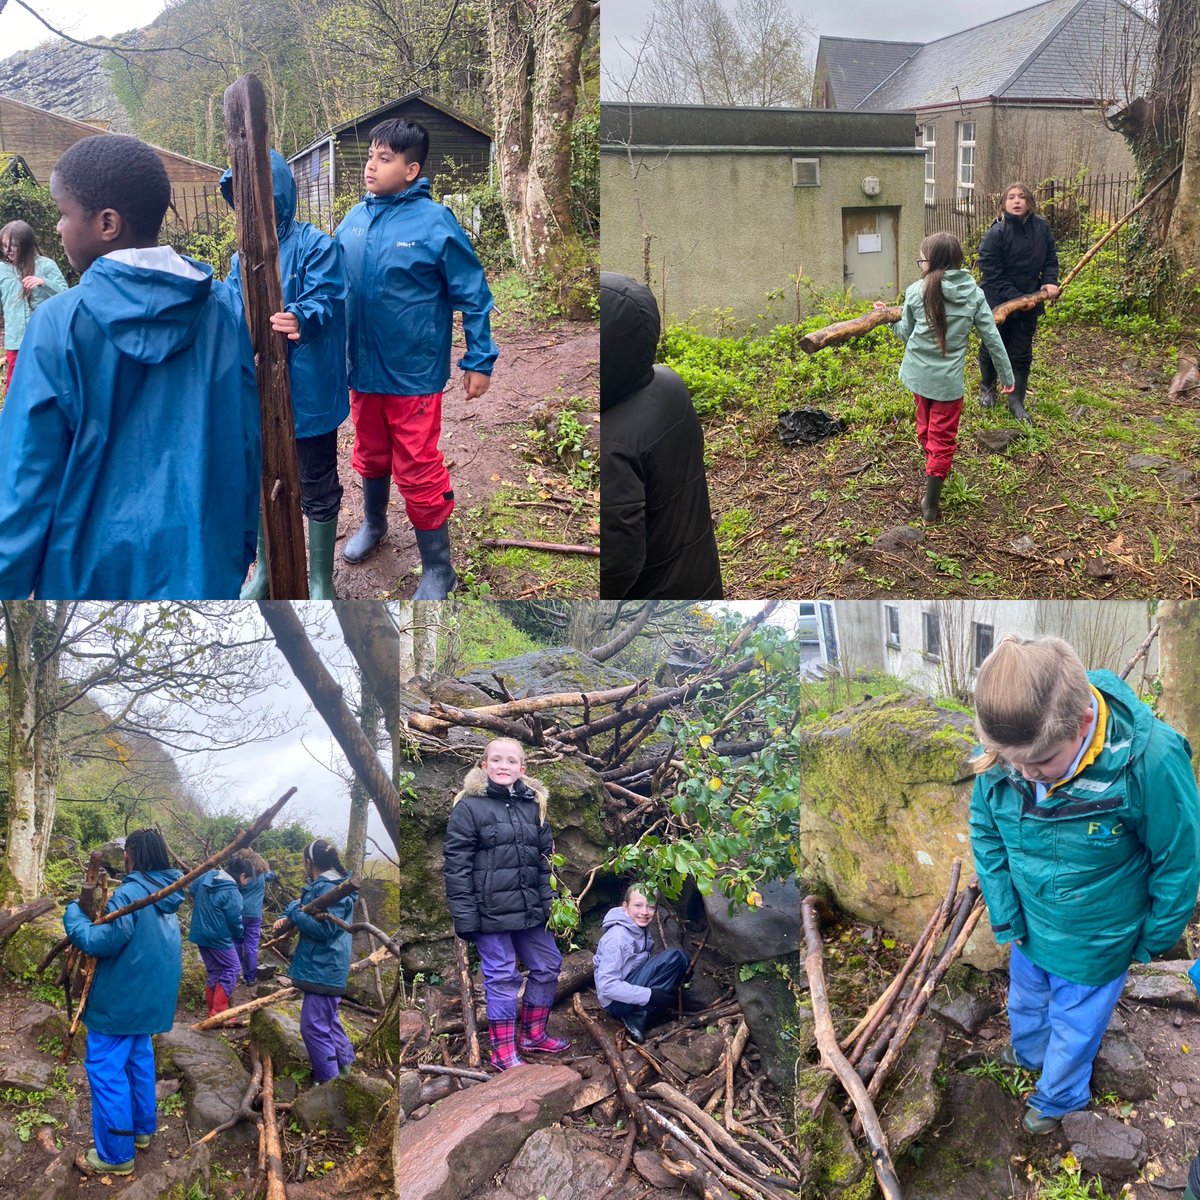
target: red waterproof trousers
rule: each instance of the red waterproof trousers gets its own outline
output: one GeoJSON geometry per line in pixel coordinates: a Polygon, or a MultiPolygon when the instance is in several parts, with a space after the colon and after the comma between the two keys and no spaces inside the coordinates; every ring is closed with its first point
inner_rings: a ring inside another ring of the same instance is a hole
{"type": "Polygon", "coordinates": [[[916,405],[916,423],[918,440],[926,455],[926,475],[946,479],[950,472],[956,448],[957,431],[963,406],[963,398],[953,401],[934,401],[914,394],[916,405]]]}
{"type": "Polygon", "coordinates": [[[404,498],[407,514],[414,528],[423,531],[437,529],[446,522],[454,507],[454,495],[449,474],[438,446],[441,429],[442,393],[412,396],[366,393],[350,390],[351,412],[355,430],[352,466],[359,475],[368,478],[381,478],[390,474],[404,498]]]}

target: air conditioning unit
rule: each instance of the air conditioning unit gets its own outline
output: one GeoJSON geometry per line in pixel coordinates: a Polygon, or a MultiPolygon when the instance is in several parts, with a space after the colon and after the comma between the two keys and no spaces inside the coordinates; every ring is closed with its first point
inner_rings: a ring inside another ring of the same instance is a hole
{"type": "Polygon", "coordinates": [[[820,158],[792,158],[793,187],[820,187],[820,158]]]}

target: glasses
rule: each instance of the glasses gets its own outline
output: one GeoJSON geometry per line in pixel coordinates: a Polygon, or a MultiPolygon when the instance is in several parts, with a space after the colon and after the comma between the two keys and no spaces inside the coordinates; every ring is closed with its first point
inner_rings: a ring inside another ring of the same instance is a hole
{"type": "Polygon", "coordinates": [[[916,258],[916,265],[920,266],[925,265],[930,261],[925,258],[916,258]]]}

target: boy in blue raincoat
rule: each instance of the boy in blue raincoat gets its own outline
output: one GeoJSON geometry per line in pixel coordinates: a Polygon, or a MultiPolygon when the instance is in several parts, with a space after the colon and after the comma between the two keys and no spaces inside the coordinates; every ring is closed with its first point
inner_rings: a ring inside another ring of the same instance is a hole
{"type": "Polygon", "coordinates": [[[453,312],[461,310],[467,351],[459,361],[468,400],[479,399],[486,392],[498,352],[490,331],[491,294],[474,248],[451,212],[432,198],[430,180],[419,177],[430,145],[427,132],[418,124],[396,118],[374,126],[364,176],[367,196],[347,214],[335,234],[345,253],[350,290],[348,360],[355,439],[352,465],[363,481],[364,523],[343,547],[343,559],[354,564],[369,556],[386,532],[390,481],[394,477],[415,531],[423,574],[414,599],[445,599],[458,583],[452,564],[448,520],[454,507],[454,491],[439,446],[443,389],[450,376],[453,312]]]}
{"type": "MultiPolygon", "coordinates": [[[[176,914],[184,898],[181,890],[107,924],[93,925],[76,901],[67,906],[62,920],[71,943],[98,961],[82,1020],[88,1031],[85,1065],[90,1086],[94,1145],[85,1155],[89,1164],[102,1172],[126,1176],[134,1171],[135,1148],[147,1149],[156,1130],[155,1062],[151,1036],[172,1029],[182,972],[180,927],[176,914]]],[[[179,879],[182,872],[170,866],[166,843],[158,830],[142,829],[127,835],[124,862],[127,874],[106,905],[110,912],[151,895],[179,879]]]]}
{"type": "Polygon", "coordinates": [[[206,998],[208,1017],[227,1010],[241,967],[239,950],[244,938],[242,919],[243,900],[237,881],[223,869],[210,869],[189,884],[187,889],[193,900],[193,911],[189,929],[189,940],[197,946],[206,968],[206,998]]]}
{"type": "MultiPolygon", "coordinates": [[[[292,171],[278,151],[270,150],[284,312],[272,316],[272,327],[290,340],[288,362],[302,507],[308,527],[309,598],[333,599],[333,553],[342,494],[337,465],[337,430],[349,413],[345,350],[347,282],[341,247],[330,236],[313,225],[295,220],[297,191],[292,171]]],[[[243,600],[265,599],[268,594],[265,548],[260,524],[255,574],[240,592],[243,600]]],[[[227,281],[235,307],[243,309],[239,254],[234,255],[227,281]]],[[[221,180],[222,195],[233,208],[232,171],[227,169],[221,180]]]]}
{"type": "Polygon", "coordinates": [[[22,346],[21,365],[0,416],[0,598],[110,599],[235,598],[254,553],[261,454],[259,409],[249,335],[224,298],[214,293],[212,269],[155,243],[171,194],[166,171],[155,150],[134,138],[106,134],[80,140],[58,160],[49,187],[62,216],[57,227],[69,260],[83,275],[79,286],[44,302],[33,314],[22,346]]]}

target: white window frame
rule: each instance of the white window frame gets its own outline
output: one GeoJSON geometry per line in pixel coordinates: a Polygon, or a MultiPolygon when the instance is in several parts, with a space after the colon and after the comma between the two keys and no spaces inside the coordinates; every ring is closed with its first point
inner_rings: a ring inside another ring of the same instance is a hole
{"type": "Polygon", "coordinates": [[[941,634],[939,614],[936,610],[922,610],[922,653],[925,658],[936,661],[940,661],[942,657],[941,634]]]}
{"type": "Polygon", "coordinates": [[[972,670],[977,671],[984,660],[994,647],[995,643],[995,630],[992,624],[984,622],[972,622],[972,670]],[[987,630],[988,650],[986,654],[980,654],[980,641],[982,633],[987,630]]]}
{"type": "Polygon", "coordinates": [[[924,167],[925,193],[925,205],[935,204],[936,162],[936,129],[933,123],[923,125],[922,138],[922,143],[925,150],[924,167]]]}
{"type": "Polygon", "coordinates": [[[959,207],[966,212],[974,212],[974,202],[977,125],[975,121],[956,122],[956,200],[959,207]]]}
{"type": "Polygon", "coordinates": [[[900,611],[897,605],[884,605],[885,621],[885,642],[888,648],[897,650],[901,649],[900,630],[900,611]]]}

